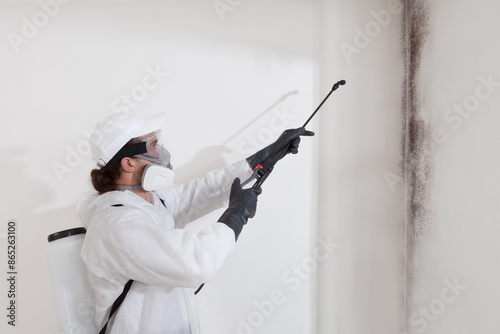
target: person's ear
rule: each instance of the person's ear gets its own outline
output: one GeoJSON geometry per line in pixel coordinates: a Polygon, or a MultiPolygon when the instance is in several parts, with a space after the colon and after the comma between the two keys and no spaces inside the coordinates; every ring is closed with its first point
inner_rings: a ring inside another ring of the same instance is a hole
{"type": "Polygon", "coordinates": [[[121,166],[124,171],[130,173],[134,172],[136,168],[136,162],[133,158],[129,157],[123,157],[121,161],[121,166]]]}

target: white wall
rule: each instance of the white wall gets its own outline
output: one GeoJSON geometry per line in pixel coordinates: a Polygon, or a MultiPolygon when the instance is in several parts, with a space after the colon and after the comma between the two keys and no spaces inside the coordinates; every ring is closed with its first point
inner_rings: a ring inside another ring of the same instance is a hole
{"type": "Polygon", "coordinates": [[[380,17],[381,11],[391,9],[391,1],[325,2],[324,19],[322,62],[332,72],[342,71],[350,84],[338,105],[342,112],[322,114],[320,150],[321,155],[319,194],[319,234],[334,234],[342,246],[337,250],[335,261],[323,264],[318,271],[318,333],[495,333],[499,331],[499,224],[498,175],[499,157],[498,113],[500,78],[498,62],[500,49],[495,41],[500,37],[500,25],[497,18],[500,10],[498,1],[405,1],[405,10],[396,21],[380,17]]]}
{"type": "Polygon", "coordinates": [[[403,234],[404,206],[400,167],[402,113],[401,109],[404,74],[402,48],[400,44],[402,7],[399,1],[323,1],[323,19],[321,60],[325,75],[321,77],[322,87],[325,91],[330,84],[326,77],[341,76],[348,82],[327,111],[321,114],[319,162],[319,182],[318,235],[331,235],[340,245],[331,261],[324,262],[320,268],[318,280],[318,333],[396,333],[402,324],[403,254],[403,234]]]}
{"type": "MultiPolygon", "coordinates": [[[[256,217],[246,226],[236,249],[219,275],[206,285],[197,299],[204,333],[488,333],[499,332],[500,256],[498,243],[500,211],[498,137],[499,69],[499,3],[493,0],[469,1],[409,1],[405,8],[397,0],[330,1],[128,1],[75,1],[59,6],[58,12],[29,37],[14,51],[8,33],[23,34],[24,19],[43,18],[39,2],[0,2],[1,91],[0,108],[5,120],[0,126],[2,161],[0,229],[2,268],[6,267],[6,223],[11,219],[17,221],[17,327],[1,322],[2,333],[58,333],[45,253],[47,234],[79,224],[73,208],[78,194],[90,188],[87,175],[93,166],[86,150],[86,135],[97,121],[113,112],[112,107],[124,107],[119,98],[137,88],[150,70],[169,73],[131,112],[147,115],[166,110],[169,116],[163,135],[181,182],[230,160],[243,158],[278,135],[283,128],[300,126],[337,80],[345,79],[348,83],[335,92],[310,126],[318,136],[302,140],[300,154],[282,161],[265,184],[256,217]],[[282,300],[265,315],[257,307],[279,292],[282,300]],[[409,40],[411,33],[421,31],[420,46],[409,40]],[[54,164],[67,165],[64,174],[54,172],[54,164]],[[487,90],[482,81],[493,81],[487,90]]],[[[8,304],[6,279],[0,281],[1,304],[8,304]]],[[[220,211],[195,224],[194,228],[218,218],[220,211]]]]}
{"type": "Polygon", "coordinates": [[[418,157],[428,163],[427,198],[422,202],[428,215],[424,222],[416,222],[414,233],[415,241],[413,249],[409,250],[408,269],[413,275],[412,284],[407,286],[408,304],[405,329],[409,333],[497,333],[500,329],[498,298],[500,294],[500,247],[498,240],[500,235],[498,191],[500,184],[498,173],[500,162],[500,136],[498,131],[500,95],[500,68],[498,64],[500,48],[496,41],[500,38],[499,1],[425,1],[423,6],[428,12],[427,34],[421,51],[421,66],[417,77],[420,108],[416,111],[429,130],[423,145],[425,149],[418,157]]]}
{"type": "MultiPolygon", "coordinates": [[[[36,32],[24,30],[26,38],[16,53],[8,37],[11,32],[23,37],[23,20],[44,19],[39,2],[0,3],[0,40],[2,52],[0,88],[3,93],[0,105],[4,119],[1,126],[3,162],[2,167],[2,249],[6,248],[6,226],[9,219],[17,221],[17,312],[16,327],[8,326],[2,314],[1,333],[58,333],[45,253],[48,244],[45,237],[52,232],[80,225],[73,206],[79,193],[90,188],[88,176],[93,165],[88,154],[85,136],[100,119],[112,113],[113,102],[138,88],[149,71],[169,72],[161,81],[131,112],[148,115],[164,111],[168,112],[168,121],[164,128],[164,142],[173,155],[173,163],[180,181],[198,175],[229,160],[245,158],[279,136],[283,129],[302,125],[317,102],[315,41],[317,30],[315,5],[304,1],[232,2],[231,11],[218,12],[211,1],[123,1],[75,1],[59,6],[58,12],[36,32]],[[66,166],[63,173],[54,172],[54,165],[66,166]]],[[[313,146],[318,138],[305,138],[299,155],[288,158],[278,165],[264,186],[256,218],[250,221],[239,240],[238,246],[217,278],[207,284],[198,299],[203,333],[235,333],[240,325],[239,318],[260,333],[301,333],[314,331],[314,280],[306,276],[297,281],[290,268],[309,257],[314,240],[313,185],[313,146]],[[282,291],[281,304],[275,306],[270,315],[260,318],[254,303],[268,299],[274,290],[282,291]]],[[[6,279],[0,284],[2,305],[8,304],[6,279]]],[[[208,216],[206,221],[218,219],[221,211],[208,216]]],[[[6,251],[2,250],[2,269],[6,261],[6,251]]],[[[118,103],[113,106],[123,108],[126,104],[118,103]]]]}

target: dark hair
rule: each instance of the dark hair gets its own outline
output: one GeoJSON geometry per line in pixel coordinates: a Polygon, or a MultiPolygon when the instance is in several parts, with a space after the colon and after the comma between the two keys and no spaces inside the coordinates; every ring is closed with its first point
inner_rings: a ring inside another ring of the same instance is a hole
{"type": "MultiPolygon", "coordinates": [[[[114,190],[115,181],[120,177],[121,171],[121,161],[117,161],[111,165],[107,165],[100,169],[97,168],[92,170],[90,174],[93,187],[96,189],[99,194],[103,194],[110,191],[114,190]]],[[[138,142],[138,138],[133,138],[124,145],[127,146],[138,142]]]]}
{"type": "Polygon", "coordinates": [[[90,174],[93,187],[96,189],[99,194],[103,194],[110,191],[114,190],[115,181],[120,177],[121,162],[117,162],[109,166],[106,166],[100,169],[97,168],[92,170],[90,174]]]}

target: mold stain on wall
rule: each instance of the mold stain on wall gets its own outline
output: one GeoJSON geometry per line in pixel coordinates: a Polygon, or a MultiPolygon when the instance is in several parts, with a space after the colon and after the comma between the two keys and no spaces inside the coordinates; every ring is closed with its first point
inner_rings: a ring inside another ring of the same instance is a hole
{"type": "Polygon", "coordinates": [[[403,116],[401,169],[405,187],[405,215],[404,230],[405,246],[403,264],[404,277],[403,288],[404,324],[406,326],[412,303],[411,292],[414,285],[415,274],[419,272],[418,247],[418,241],[431,234],[434,228],[431,198],[431,188],[433,173],[431,146],[431,127],[429,119],[422,107],[423,102],[421,94],[422,84],[419,80],[423,50],[428,33],[429,10],[426,0],[402,0],[404,11],[402,18],[402,31],[403,55],[405,67],[405,77],[403,83],[402,112],[403,116]]]}

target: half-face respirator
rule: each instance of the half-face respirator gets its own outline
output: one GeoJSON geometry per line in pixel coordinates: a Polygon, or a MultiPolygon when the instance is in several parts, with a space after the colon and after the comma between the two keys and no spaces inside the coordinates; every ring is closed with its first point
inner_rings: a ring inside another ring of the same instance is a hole
{"type": "Polygon", "coordinates": [[[140,138],[135,142],[124,146],[110,161],[108,164],[116,162],[127,156],[143,159],[152,162],[144,168],[141,185],[134,185],[130,186],[124,185],[116,185],[114,189],[121,190],[126,190],[143,189],[147,191],[157,190],[166,188],[172,185],[175,178],[175,174],[170,163],[171,154],[160,143],[160,138],[161,130],[156,131],[140,138]]]}

